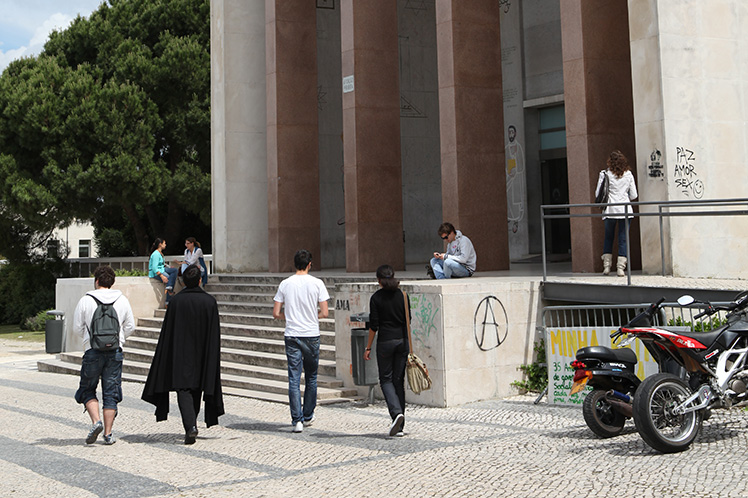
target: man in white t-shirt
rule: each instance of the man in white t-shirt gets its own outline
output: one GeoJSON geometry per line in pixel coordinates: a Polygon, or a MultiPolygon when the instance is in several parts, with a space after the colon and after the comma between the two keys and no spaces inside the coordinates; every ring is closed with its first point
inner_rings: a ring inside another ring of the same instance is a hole
{"type": "Polygon", "coordinates": [[[309,426],[313,422],[317,395],[317,376],[319,360],[320,339],[319,318],[328,318],[328,303],[329,295],[323,281],[308,274],[312,264],[312,254],[304,249],[297,251],[294,257],[295,274],[282,281],[274,298],[273,318],[286,320],[285,335],[285,348],[288,364],[289,390],[289,401],[293,428],[293,432],[302,432],[305,425],[309,426]],[[303,367],[305,378],[305,392],[302,406],[300,391],[300,379],[303,367]]]}

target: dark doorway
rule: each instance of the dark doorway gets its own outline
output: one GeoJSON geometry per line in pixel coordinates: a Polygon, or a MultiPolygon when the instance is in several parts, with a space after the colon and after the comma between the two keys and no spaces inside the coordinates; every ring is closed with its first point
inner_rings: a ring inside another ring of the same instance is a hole
{"type": "MultiPolygon", "coordinates": [[[[541,160],[542,205],[562,204],[569,204],[569,194],[566,158],[541,160]]],[[[570,257],[571,246],[570,225],[570,219],[554,219],[546,220],[546,252],[555,255],[566,255],[570,257]]],[[[546,214],[568,214],[569,210],[564,208],[546,210],[546,214]]]]}

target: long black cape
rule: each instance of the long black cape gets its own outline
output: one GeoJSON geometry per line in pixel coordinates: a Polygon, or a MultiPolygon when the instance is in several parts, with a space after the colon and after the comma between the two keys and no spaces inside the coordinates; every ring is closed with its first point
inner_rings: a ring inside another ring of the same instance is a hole
{"type": "Polygon", "coordinates": [[[166,420],[169,410],[169,392],[179,389],[200,389],[203,393],[203,398],[205,405],[205,420],[207,427],[218,424],[218,417],[224,414],[224,409],[220,376],[220,325],[218,307],[215,299],[200,288],[196,287],[184,289],[172,298],[165,316],[152,363],[144,389],[142,399],[156,406],[156,421],[166,420]]]}

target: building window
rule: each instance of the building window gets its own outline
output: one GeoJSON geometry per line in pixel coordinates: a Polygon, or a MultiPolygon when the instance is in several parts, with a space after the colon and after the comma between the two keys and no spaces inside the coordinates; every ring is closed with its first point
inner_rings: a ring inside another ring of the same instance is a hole
{"type": "Polygon", "coordinates": [[[564,106],[555,106],[553,107],[540,108],[539,113],[540,127],[539,131],[540,139],[540,149],[544,150],[566,148],[565,113],[564,106]]]}
{"type": "Polygon", "coordinates": [[[89,258],[91,254],[91,239],[83,239],[79,241],[78,256],[80,258],[89,258]]]}
{"type": "Polygon", "coordinates": [[[57,240],[49,240],[47,243],[47,257],[50,258],[57,258],[59,255],[59,241],[57,240]]]}

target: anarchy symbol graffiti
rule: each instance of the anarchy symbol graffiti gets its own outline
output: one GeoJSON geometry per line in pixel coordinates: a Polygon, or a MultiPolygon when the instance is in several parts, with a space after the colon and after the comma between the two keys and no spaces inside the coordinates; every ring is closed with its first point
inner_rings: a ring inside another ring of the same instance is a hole
{"type": "Polygon", "coordinates": [[[474,314],[474,333],[476,342],[479,348],[483,351],[489,351],[498,347],[506,340],[508,332],[508,317],[505,309],[500,300],[494,296],[488,296],[481,300],[474,314]]]}

